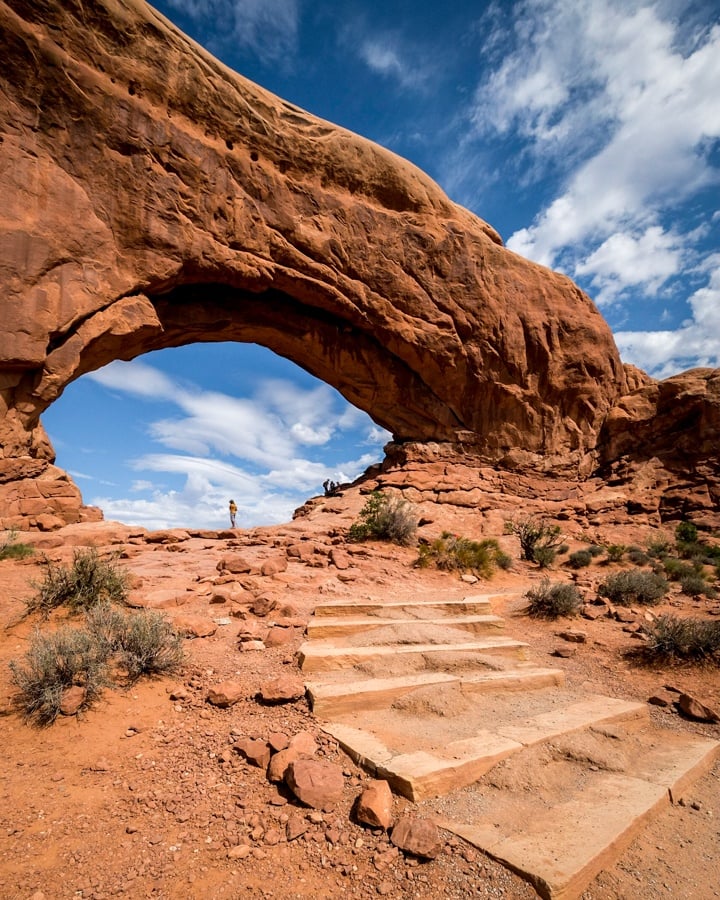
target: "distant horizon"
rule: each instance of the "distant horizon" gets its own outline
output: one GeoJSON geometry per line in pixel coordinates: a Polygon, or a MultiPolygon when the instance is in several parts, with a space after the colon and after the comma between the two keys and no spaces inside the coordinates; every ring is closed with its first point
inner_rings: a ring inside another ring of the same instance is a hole
{"type": "MultiPolygon", "coordinates": [[[[420,167],[456,201],[497,229],[510,249],[571,277],[596,303],[613,332],[622,359],[660,379],[697,366],[720,367],[720,11],[711,2],[610,0],[519,0],[450,6],[407,0],[267,0],[263,4],[224,0],[157,0],[155,8],[231,68],[292,103],[381,144],[420,167]]],[[[390,436],[328,386],[262,347],[223,343],[159,351],[91,373],[73,383],[42,417],[60,465],[77,481],[86,504],[100,506],[107,519],[150,527],[224,527],[230,496],[237,500],[240,527],[283,522],[309,497],[321,493],[324,479],[351,480],[380,458],[390,436]]]]}

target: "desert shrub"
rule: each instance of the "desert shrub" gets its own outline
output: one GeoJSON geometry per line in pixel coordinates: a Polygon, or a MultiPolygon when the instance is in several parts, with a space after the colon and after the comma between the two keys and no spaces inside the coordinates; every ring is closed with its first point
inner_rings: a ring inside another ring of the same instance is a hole
{"type": "Polygon", "coordinates": [[[630,562],[637,566],[646,565],[650,562],[651,558],[646,551],[641,548],[632,545],[627,551],[627,556],[630,562]]]}
{"type": "Polygon", "coordinates": [[[669,541],[663,536],[655,540],[648,542],[647,553],[653,559],[661,559],[667,555],[669,550],[669,541]]]}
{"type": "Polygon", "coordinates": [[[598,593],[618,605],[631,605],[635,603],[643,605],[653,605],[659,603],[668,591],[668,583],[664,577],[658,574],[641,570],[637,568],[616,573],[610,576],[601,583],[598,589],[598,593]]]}
{"type": "Polygon", "coordinates": [[[415,538],[418,520],[413,506],[407,501],[400,498],[387,496],[378,491],[373,491],[360,512],[359,520],[351,525],[347,535],[350,541],[362,541],[374,538],[389,541],[405,546],[412,544],[415,538]]]}
{"type": "Polygon", "coordinates": [[[81,708],[86,708],[97,698],[106,682],[107,656],[103,649],[89,632],[77,629],[64,628],[51,635],[44,635],[38,630],[33,636],[23,664],[14,661],[10,661],[11,679],[18,690],[17,702],[28,719],[40,725],[50,725],[59,716],[64,690],[77,684],[85,689],[85,697],[81,708]]]}
{"type": "Polygon", "coordinates": [[[9,559],[23,559],[29,557],[35,552],[32,546],[17,540],[17,529],[10,529],[0,541],[0,560],[9,559]]]}
{"type": "Polygon", "coordinates": [[[548,578],[543,578],[539,586],[528,591],[525,596],[529,601],[527,610],[529,615],[542,618],[555,619],[559,617],[572,617],[578,615],[583,602],[577,587],[570,583],[551,583],[548,578]]]}
{"type": "Polygon", "coordinates": [[[577,569],[590,566],[592,559],[592,555],[588,549],[584,549],[582,550],[578,550],[570,554],[567,561],[567,564],[570,568],[577,569]]]}
{"type": "Polygon", "coordinates": [[[605,547],[605,552],[608,563],[619,562],[624,558],[627,548],[623,545],[616,544],[612,544],[605,547]]]}
{"type": "Polygon", "coordinates": [[[683,521],[676,526],[675,533],[676,542],[680,543],[693,544],[698,542],[698,530],[695,525],[687,521],[683,521]]]}
{"type": "Polygon", "coordinates": [[[714,621],[691,618],[680,618],[670,615],[664,615],[643,627],[647,640],[644,651],[650,658],[692,660],[700,660],[717,657],[720,652],[720,621],[714,621]]]}
{"type": "Polygon", "coordinates": [[[663,569],[667,578],[672,581],[680,581],[684,578],[697,574],[697,569],[691,565],[674,557],[666,557],[663,561],[663,569]]]}
{"type": "Polygon", "coordinates": [[[703,575],[699,572],[693,572],[683,576],[680,580],[681,589],[684,594],[696,598],[704,595],[710,599],[714,599],[717,595],[715,588],[708,583],[703,575]]]}
{"type": "Polygon", "coordinates": [[[142,675],[154,675],[176,671],[183,662],[182,637],[176,632],[168,618],[158,611],[148,610],[125,613],[108,603],[104,603],[92,608],[86,615],[88,630],[107,655],[113,657],[125,672],[129,681],[134,681],[142,675]]]}
{"type": "Polygon", "coordinates": [[[102,559],[95,548],[75,550],[71,567],[54,564],[46,560],[46,572],[42,582],[35,585],[37,593],[27,601],[28,612],[39,612],[46,616],[54,609],[64,605],[74,612],[87,610],[96,605],[107,601],[116,602],[125,601],[127,594],[127,575],[110,561],[102,559]]]}
{"type": "Polygon", "coordinates": [[[604,548],[596,544],[592,544],[587,547],[587,552],[594,558],[602,555],[604,551],[604,548]]]}
{"type": "Polygon", "coordinates": [[[485,539],[478,542],[444,531],[441,536],[430,543],[420,545],[417,563],[420,567],[434,566],[445,571],[469,571],[484,578],[491,577],[494,567],[508,568],[511,563],[510,557],[501,550],[495,539],[485,539]]]}
{"type": "Polygon", "coordinates": [[[562,541],[562,537],[560,527],[535,518],[528,518],[523,520],[512,521],[509,526],[512,532],[519,538],[521,550],[521,559],[538,563],[542,568],[550,565],[554,560],[562,541]]]}

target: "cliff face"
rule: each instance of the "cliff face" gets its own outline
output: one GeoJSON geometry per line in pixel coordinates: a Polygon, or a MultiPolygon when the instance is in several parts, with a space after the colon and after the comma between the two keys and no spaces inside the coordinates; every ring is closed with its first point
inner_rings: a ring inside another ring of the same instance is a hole
{"type": "Polygon", "coordinates": [[[268,346],[332,385],[400,440],[462,442],[487,462],[508,460],[588,471],[607,414],[629,385],[610,332],[594,305],[573,283],[506,250],[492,227],[456,205],[422,172],[380,147],[292,106],[225,68],[140,0],[0,0],[4,52],[0,57],[0,184],[3,200],[0,229],[0,478],[6,522],[44,514],[64,522],[81,515],[77,490],[50,466],[54,456],[38,418],[72,380],[115,359],[196,341],[249,341],[268,346]],[[41,508],[52,490],[68,500],[41,508]],[[55,486],[33,495],[42,478],[55,486]],[[38,500],[31,514],[23,491],[38,500]]]}

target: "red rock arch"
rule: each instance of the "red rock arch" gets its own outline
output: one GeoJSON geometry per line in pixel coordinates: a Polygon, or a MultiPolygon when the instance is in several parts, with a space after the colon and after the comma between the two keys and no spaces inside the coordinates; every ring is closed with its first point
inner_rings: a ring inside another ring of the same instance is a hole
{"type": "MultiPolygon", "coordinates": [[[[423,173],[387,151],[276,98],[218,63],[143,2],[106,0],[0,0],[0,22],[7,51],[0,56],[0,178],[4,208],[0,221],[0,480],[13,485],[57,475],[39,417],[72,379],[110,361],[193,341],[246,340],[266,345],[331,384],[401,440],[470,440],[485,459],[498,460],[512,450],[577,464],[593,447],[607,411],[625,387],[625,377],[610,331],[592,303],[568,280],[506,251],[492,227],[456,205],[423,173]]],[[[12,499],[18,516],[30,507],[12,499]]]]}

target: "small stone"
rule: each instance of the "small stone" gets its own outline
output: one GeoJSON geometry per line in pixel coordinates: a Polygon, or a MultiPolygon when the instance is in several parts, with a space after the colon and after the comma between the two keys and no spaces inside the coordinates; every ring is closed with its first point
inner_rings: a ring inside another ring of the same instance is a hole
{"type": "Polygon", "coordinates": [[[285,776],[285,781],[289,788],[301,802],[316,809],[332,809],[341,799],[344,787],[344,779],[340,767],[328,761],[302,758],[290,763],[285,776]]]}
{"type": "Polygon", "coordinates": [[[222,708],[227,708],[233,705],[241,699],[245,695],[245,690],[244,686],[237,682],[227,681],[220,684],[216,685],[208,691],[207,700],[212,705],[222,708]]]}
{"type": "Polygon", "coordinates": [[[561,658],[570,658],[576,655],[577,651],[575,647],[558,647],[553,650],[552,655],[561,658]]]}
{"type": "Polygon", "coordinates": [[[248,640],[246,641],[241,641],[238,648],[239,650],[244,652],[265,650],[266,647],[263,641],[257,640],[248,640]]]}
{"type": "Polygon", "coordinates": [[[267,769],[271,758],[271,753],[269,745],[265,741],[249,738],[243,738],[233,744],[233,748],[245,759],[251,764],[263,769],[267,769]]]}
{"type": "Polygon", "coordinates": [[[441,838],[437,827],[431,819],[409,816],[405,816],[398,820],[391,833],[391,841],[395,846],[404,851],[420,857],[432,859],[438,856],[442,848],[441,838]]]}
{"type": "Polygon", "coordinates": [[[288,673],[279,676],[271,681],[265,683],[260,690],[259,695],[263,702],[268,703],[284,703],[296,701],[305,695],[305,685],[301,679],[293,675],[288,673]]]}
{"type": "Polygon", "coordinates": [[[64,716],[72,716],[77,714],[85,702],[87,697],[87,692],[85,688],[81,686],[74,685],[62,691],[60,706],[60,713],[64,716]]]}
{"type": "Polygon", "coordinates": [[[284,750],[289,746],[289,738],[285,733],[275,732],[268,736],[268,743],[274,753],[284,750]]]}
{"type": "Polygon", "coordinates": [[[393,796],[388,782],[384,780],[375,780],[368,785],[358,798],[356,806],[356,816],[359,821],[370,826],[388,829],[392,823],[392,816],[393,796]]]}
{"type": "Polygon", "coordinates": [[[262,596],[255,599],[250,608],[253,614],[259,617],[265,617],[277,607],[277,601],[274,597],[262,596]]]}
{"type": "Polygon", "coordinates": [[[242,844],[230,848],[227,853],[227,857],[230,859],[243,859],[249,856],[252,851],[250,846],[246,844],[242,844]]]}
{"type": "Polygon", "coordinates": [[[682,692],[677,701],[677,707],[680,712],[688,717],[697,721],[712,723],[716,723],[720,722],[720,716],[712,709],[690,695],[682,692]]]}
{"type": "Polygon", "coordinates": [[[308,824],[303,817],[296,813],[294,813],[289,818],[286,824],[286,837],[289,842],[295,840],[307,832],[308,828],[308,824]]]}
{"type": "Polygon", "coordinates": [[[578,629],[568,629],[558,633],[558,637],[566,641],[573,643],[587,643],[587,633],[578,629]]]}

